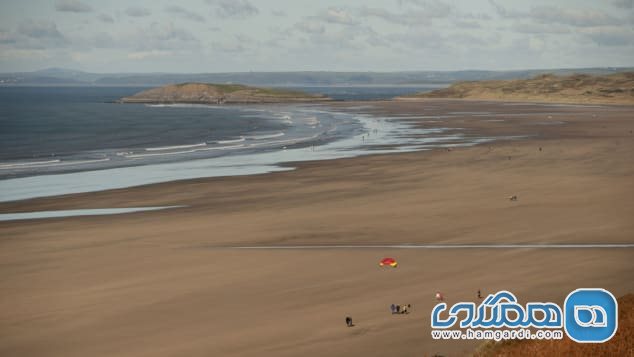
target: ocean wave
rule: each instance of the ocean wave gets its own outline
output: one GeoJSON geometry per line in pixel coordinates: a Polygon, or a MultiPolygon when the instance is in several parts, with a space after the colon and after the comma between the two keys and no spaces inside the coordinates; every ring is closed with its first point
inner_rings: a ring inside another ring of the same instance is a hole
{"type": "Polygon", "coordinates": [[[224,140],[216,141],[217,144],[227,144],[232,143],[241,142],[245,141],[245,138],[243,136],[239,136],[241,137],[237,139],[224,140]]]}
{"type": "Polygon", "coordinates": [[[255,147],[267,145],[284,144],[291,144],[303,142],[317,138],[320,134],[315,134],[309,137],[300,137],[291,139],[272,141],[268,141],[266,142],[249,144],[249,147],[255,147]]]}
{"type": "Polygon", "coordinates": [[[318,117],[313,116],[311,117],[306,118],[306,124],[310,126],[314,127],[320,124],[320,120],[316,118],[318,117]]]}
{"type": "Polygon", "coordinates": [[[144,150],[149,151],[165,151],[169,150],[182,149],[189,148],[206,146],[208,144],[204,143],[196,143],[198,144],[181,145],[171,146],[159,147],[147,148],[144,150]]]}
{"type": "Polygon", "coordinates": [[[244,145],[232,145],[230,146],[211,147],[180,151],[174,151],[158,153],[142,154],[136,154],[124,155],[125,158],[135,159],[149,157],[163,156],[176,155],[206,151],[219,150],[235,149],[236,148],[244,147],[244,145]]]}
{"type": "Polygon", "coordinates": [[[87,160],[67,161],[63,161],[58,159],[54,160],[35,162],[29,162],[6,164],[0,164],[0,169],[23,169],[41,167],[60,166],[79,165],[83,164],[100,162],[109,161],[109,158],[104,158],[102,159],[87,160]]]}
{"type": "Polygon", "coordinates": [[[12,163],[0,164],[0,169],[6,169],[20,167],[28,167],[45,166],[48,164],[57,163],[61,161],[62,160],[57,159],[56,160],[52,160],[35,162],[28,162],[12,163]]]}
{"type": "Polygon", "coordinates": [[[248,136],[245,138],[252,140],[258,140],[274,138],[286,135],[282,132],[280,132],[278,133],[273,134],[259,135],[248,136]]]}

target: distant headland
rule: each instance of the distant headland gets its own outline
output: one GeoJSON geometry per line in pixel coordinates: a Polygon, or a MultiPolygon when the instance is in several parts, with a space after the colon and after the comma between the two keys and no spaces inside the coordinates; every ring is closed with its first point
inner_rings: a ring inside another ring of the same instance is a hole
{"type": "Polygon", "coordinates": [[[446,98],[486,100],[524,101],[570,103],[624,104],[634,104],[634,72],[625,72],[608,75],[598,75],[578,74],[567,76],[558,76],[551,74],[543,74],[530,79],[502,80],[469,81],[457,82],[446,88],[397,98],[402,100],[422,98],[446,98]]]}
{"type": "Polygon", "coordinates": [[[177,103],[200,104],[250,104],[273,103],[318,102],[328,101],[333,99],[322,95],[310,94],[298,91],[270,88],[253,87],[239,84],[182,83],[168,85],[143,91],[131,96],[119,99],[121,103],[141,103],[156,104],[177,103]]]}

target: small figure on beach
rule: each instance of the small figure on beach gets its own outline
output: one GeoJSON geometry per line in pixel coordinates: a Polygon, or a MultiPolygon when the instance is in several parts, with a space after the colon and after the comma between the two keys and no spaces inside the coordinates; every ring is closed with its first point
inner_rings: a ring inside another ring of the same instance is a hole
{"type": "Polygon", "coordinates": [[[396,305],[395,309],[396,313],[396,314],[400,314],[401,312],[401,307],[400,305],[396,305]]]}
{"type": "Polygon", "coordinates": [[[437,301],[444,301],[444,297],[442,293],[438,291],[437,290],[435,297],[437,301]]]}
{"type": "Polygon", "coordinates": [[[478,299],[482,299],[481,292],[479,288],[477,292],[477,297],[478,299]]]}
{"type": "Polygon", "coordinates": [[[517,201],[518,197],[517,199],[517,195],[511,195],[513,196],[509,196],[509,200],[512,201],[517,201]]]}
{"type": "Polygon", "coordinates": [[[347,327],[351,327],[354,326],[352,322],[352,318],[350,317],[346,317],[346,319],[345,319],[347,327]]]}
{"type": "Polygon", "coordinates": [[[542,151],[542,147],[539,147],[539,151],[541,152],[542,151]]]}
{"type": "Polygon", "coordinates": [[[411,307],[411,304],[406,304],[408,305],[403,305],[401,309],[401,314],[408,314],[411,307]]]}
{"type": "Polygon", "coordinates": [[[395,304],[391,304],[390,309],[391,309],[391,313],[394,314],[396,313],[396,306],[395,304]]]}

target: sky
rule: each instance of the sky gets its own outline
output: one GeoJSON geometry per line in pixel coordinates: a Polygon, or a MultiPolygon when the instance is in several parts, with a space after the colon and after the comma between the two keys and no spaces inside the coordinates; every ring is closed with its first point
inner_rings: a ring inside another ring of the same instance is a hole
{"type": "Polygon", "coordinates": [[[60,67],[101,73],[124,72],[166,72],[177,73],[275,71],[398,71],[482,69],[495,70],[634,66],[634,17],[633,0],[553,0],[549,1],[479,0],[193,0],[116,0],[100,1],[78,0],[0,0],[0,72],[29,71],[52,67],[60,67]]]}

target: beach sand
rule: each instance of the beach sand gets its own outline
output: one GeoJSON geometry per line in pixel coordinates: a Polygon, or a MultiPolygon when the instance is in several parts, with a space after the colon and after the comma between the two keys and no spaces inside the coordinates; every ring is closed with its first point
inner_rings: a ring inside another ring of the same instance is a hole
{"type": "Polygon", "coordinates": [[[465,355],[473,351],[478,341],[434,341],[430,335],[430,315],[436,291],[442,291],[448,303],[476,300],[476,292],[493,293],[503,289],[514,292],[521,302],[536,301],[562,302],[570,291],[582,287],[603,287],[618,296],[634,291],[634,249],[385,249],[239,250],[225,247],[255,245],[483,243],[634,243],[634,124],[631,106],[545,106],[450,100],[421,100],[417,101],[375,102],[362,109],[349,108],[369,103],[334,103],[339,109],[394,116],[401,115],[422,128],[440,125],[429,118],[446,113],[467,113],[442,120],[442,127],[461,128],[471,136],[503,135],[524,137],[469,147],[302,163],[297,170],[252,176],[190,180],[109,191],[0,203],[0,213],[40,210],[183,205],[187,207],[161,211],[108,216],[0,222],[0,332],[0,356],[294,356],[465,355]],[[410,315],[390,315],[391,304],[413,304],[410,315]],[[378,268],[379,259],[388,256],[398,259],[399,268],[378,268]],[[355,327],[346,328],[345,317],[352,316],[355,327]]]}

